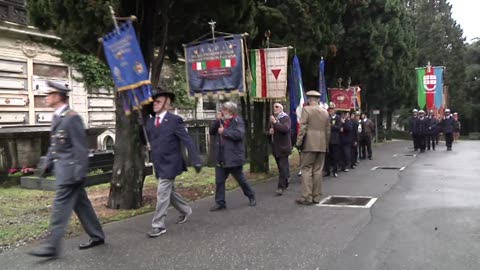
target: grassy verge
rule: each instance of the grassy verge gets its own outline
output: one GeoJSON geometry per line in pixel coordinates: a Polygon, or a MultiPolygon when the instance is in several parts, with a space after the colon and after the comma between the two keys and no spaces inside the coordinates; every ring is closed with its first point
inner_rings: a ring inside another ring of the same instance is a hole
{"type": "MultiPolygon", "coordinates": [[[[47,233],[51,211],[51,207],[54,197],[54,192],[22,189],[17,185],[5,185],[0,187],[0,252],[33,242],[45,237],[47,233]]],[[[148,176],[144,182],[143,198],[144,206],[134,210],[118,210],[106,208],[110,184],[103,184],[87,188],[88,195],[102,223],[117,221],[153,211],[155,209],[157,180],[152,176],[148,176]]],[[[205,167],[200,174],[196,174],[192,168],[176,178],[176,190],[188,200],[192,201],[209,196],[214,195],[215,183],[214,168],[205,167]]],[[[253,184],[265,181],[278,173],[274,159],[270,157],[270,174],[257,174],[249,173],[249,164],[245,165],[244,169],[247,179],[253,184]]],[[[71,221],[66,236],[76,236],[83,232],[76,215],[71,221]]],[[[296,151],[290,158],[290,165],[292,169],[298,168],[299,159],[296,151]]],[[[238,187],[237,183],[229,177],[226,187],[230,190],[238,187]]]]}

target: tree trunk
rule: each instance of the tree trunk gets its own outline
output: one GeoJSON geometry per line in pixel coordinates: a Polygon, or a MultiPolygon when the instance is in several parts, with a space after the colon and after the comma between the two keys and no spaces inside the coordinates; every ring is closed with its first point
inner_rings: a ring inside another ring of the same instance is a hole
{"type": "MultiPolygon", "coordinates": [[[[108,207],[116,209],[135,209],[142,206],[143,186],[145,175],[144,171],[145,165],[144,147],[141,142],[140,135],[143,131],[139,122],[143,123],[143,119],[139,119],[139,112],[133,110],[131,116],[126,116],[122,108],[120,97],[117,92],[116,101],[116,130],[115,153],[113,172],[108,203],[108,207]]],[[[154,54],[155,28],[158,9],[157,1],[153,0],[144,0],[141,2],[144,11],[139,19],[140,28],[139,39],[140,46],[147,68],[151,65],[154,54]]]]}
{"type": "Polygon", "coordinates": [[[161,24],[160,38],[161,40],[160,45],[158,48],[158,54],[155,58],[152,65],[152,85],[155,87],[160,86],[160,77],[165,55],[165,52],[169,30],[169,21],[170,23],[169,13],[172,3],[168,0],[162,0],[160,6],[161,15],[160,16],[161,20],[160,24],[161,24]]]}
{"type": "Polygon", "coordinates": [[[269,172],[268,151],[268,138],[266,134],[265,123],[265,115],[266,107],[268,103],[264,102],[254,102],[254,113],[255,117],[252,119],[254,124],[253,129],[253,138],[251,147],[250,162],[250,171],[253,173],[265,173],[269,172]]]}
{"type": "MultiPolygon", "coordinates": [[[[145,177],[144,172],[145,164],[144,147],[140,141],[141,127],[138,123],[138,112],[134,110],[130,116],[126,116],[122,109],[116,110],[116,131],[115,154],[112,178],[108,203],[108,208],[119,209],[135,209],[142,206],[143,186],[145,177]]],[[[119,97],[117,95],[117,108],[123,108],[119,101],[119,97]]]]}

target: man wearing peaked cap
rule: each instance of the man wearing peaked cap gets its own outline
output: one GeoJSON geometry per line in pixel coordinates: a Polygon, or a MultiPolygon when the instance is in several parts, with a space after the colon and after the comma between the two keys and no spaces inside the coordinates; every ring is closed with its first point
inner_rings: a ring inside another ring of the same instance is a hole
{"type": "Polygon", "coordinates": [[[456,122],[455,120],[450,113],[450,109],[446,109],[445,112],[444,116],[440,123],[441,130],[444,135],[446,143],[447,151],[452,151],[453,134],[455,130],[456,122]]]}
{"type": "Polygon", "coordinates": [[[321,95],[318,91],[312,90],[311,90],[307,92],[306,95],[308,97],[320,97],[321,95]]]}
{"type": "Polygon", "coordinates": [[[302,173],[301,186],[301,197],[295,200],[296,203],[306,205],[318,204],[322,194],[323,169],[326,151],[328,153],[328,143],[330,135],[330,123],[327,111],[319,106],[319,100],[320,94],[316,91],[309,91],[307,94],[309,105],[304,107],[300,119],[300,127],[297,138],[296,146],[301,152],[301,169],[302,173]]]}
{"type": "Polygon", "coordinates": [[[50,81],[47,83],[50,88],[45,99],[45,103],[55,110],[52,122],[50,144],[45,160],[45,164],[40,170],[40,175],[44,177],[53,166],[57,190],[53,205],[53,212],[51,218],[51,234],[40,247],[29,252],[30,255],[41,257],[58,257],[66,228],[72,212],[76,213],[83,227],[90,238],[88,242],[79,246],[80,249],[87,249],[104,243],[104,233],[84,188],[84,184],[88,169],[88,150],[86,134],[81,117],[77,113],[70,109],[67,103],[67,93],[71,90],[64,85],[50,81]]]}

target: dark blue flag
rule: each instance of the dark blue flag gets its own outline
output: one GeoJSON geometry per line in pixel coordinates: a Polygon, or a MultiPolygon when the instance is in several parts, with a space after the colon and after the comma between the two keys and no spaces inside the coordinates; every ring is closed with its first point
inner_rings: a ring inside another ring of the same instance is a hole
{"type": "Polygon", "coordinates": [[[127,21],[117,29],[103,37],[103,42],[105,54],[115,85],[121,97],[124,110],[128,115],[133,109],[140,109],[142,105],[150,103],[152,100],[151,83],[149,79],[149,71],[145,64],[131,21],[127,21]]]}

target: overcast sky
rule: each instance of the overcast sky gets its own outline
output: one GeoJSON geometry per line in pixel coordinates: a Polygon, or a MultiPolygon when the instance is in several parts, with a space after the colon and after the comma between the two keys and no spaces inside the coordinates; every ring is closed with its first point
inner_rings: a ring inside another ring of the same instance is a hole
{"type": "Polygon", "coordinates": [[[462,28],[467,41],[467,42],[471,42],[472,39],[476,37],[480,38],[480,0],[449,0],[452,6],[452,16],[462,28]]]}

